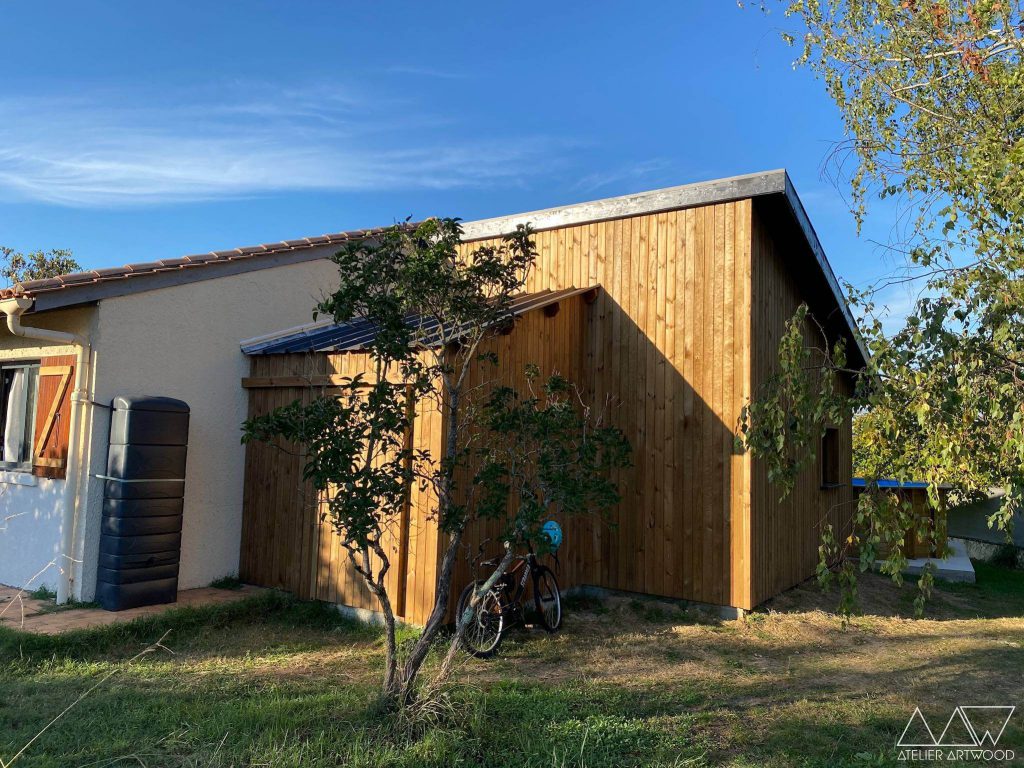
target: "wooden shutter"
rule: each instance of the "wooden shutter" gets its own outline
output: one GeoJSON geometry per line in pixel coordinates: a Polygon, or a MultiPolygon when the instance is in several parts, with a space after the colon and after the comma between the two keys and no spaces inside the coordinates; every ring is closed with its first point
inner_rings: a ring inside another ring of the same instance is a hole
{"type": "Polygon", "coordinates": [[[35,429],[32,453],[33,475],[55,478],[65,478],[68,453],[71,412],[71,396],[74,386],[76,356],[44,357],[40,362],[35,429]]]}

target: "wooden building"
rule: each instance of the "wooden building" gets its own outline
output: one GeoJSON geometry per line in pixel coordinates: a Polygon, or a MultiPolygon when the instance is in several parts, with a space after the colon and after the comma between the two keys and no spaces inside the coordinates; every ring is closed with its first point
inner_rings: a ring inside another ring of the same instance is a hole
{"type": "MultiPolygon", "coordinates": [[[[878,491],[892,495],[901,504],[910,504],[915,523],[904,535],[902,550],[904,555],[909,559],[940,557],[947,545],[947,506],[950,487],[946,485],[937,486],[938,505],[931,500],[928,483],[917,481],[902,481],[886,478],[875,480],[878,491]]],[[[852,483],[855,494],[865,493],[869,483],[863,478],[854,477],[852,483]]]]}
{"type": "MultiPolygon", "coordinates": [[[[528,304],[511,334],[493,339],[507,383],[517,384],[524,363],[536,363],[545,373],[557,371],[583,386],[592,402],[615,402],[608,415],[625,433],[634,448],[634,466],[618,475],[622,501],[612,514],[613,525],[567,521],[559,576],[563,586],[586,585],[748,609],[814,574],[823,524],[842,529],[852,510],[850,421],[831,426],[815,462],[783,501],[760,462],[734,449],[734,437],[741,409],[772,372],[783,327],[801,302],[806,302],[830,339],[844,338],[853,368],[867,359],[839,287],[786,172],[773,171],[465,224],[468,249],[529,223],[535,228],[539,257],[526,287],[528,304]]],[[[317,501],[301,480],[302,459],[263,445],[250,444],[246,459],[240,575],[244,581],[287,589],[303,596],[373,611],[374,603],[350,568],[330,526],[319,519],[317,501]]],[[[316,327],[289,330],[242,344],[251,361],[251,373],[241,384],[249,391],[250,416],[313,394],[336,376],[356,373],[366,365],[362,354],[316,343],[316,327]]],[[[414,624],[423,621],[432,601],[442,541],[430,518],[431,500],[417,492],[394,540],[392,584],[400,615],[414,624]]],[[[410,440],[418,446],[440,445],[439,413],[418,412],[410,440]]],[[[460,567],[453,588],[457,591],[470,576],[460,567]]],[[[820,330],[807,326],[808,339],[820,340],[820,330]]],[[[466,545],[488,532],[474,529],[466,545]]]]}

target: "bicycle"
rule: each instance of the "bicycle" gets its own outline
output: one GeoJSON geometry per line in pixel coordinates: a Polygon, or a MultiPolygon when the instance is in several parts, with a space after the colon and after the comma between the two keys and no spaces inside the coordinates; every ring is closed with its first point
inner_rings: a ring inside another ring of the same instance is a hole
{"type": "MultiPolygon", "coordinates": [[[[541,626],[549,632],[556,632],[562,624],[561,597],[556,577],[551,569],[539,562],[532,546],[528,543],[528,554],[514,557],[508,569],[478,601],[462,639],[464,650],[478,658],[489,658],[496,654],[508,629],[516,623],[526,624],[524,601],[527,585],[532,576],[533,601],[541,626]]],[[[457,603],[457,616],[461,617],[469,601],[484,580],[473,580],[462,592],[457,603]]],[[[474,560],[474,571],[477,565],[494,568],[501,562],[499,558],[480,561],[486,541],[480,544],[478,555],[474,560]]]]}

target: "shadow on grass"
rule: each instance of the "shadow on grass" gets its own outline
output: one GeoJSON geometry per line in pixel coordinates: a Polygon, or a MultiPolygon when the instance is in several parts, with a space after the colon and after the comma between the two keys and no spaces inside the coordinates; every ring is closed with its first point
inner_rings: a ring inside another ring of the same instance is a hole
{"type": "Polygon", "coordinates": [[[191,641],[230,630],[233,626],[259,624],[287,628],[302,628],[324,632],[342,633],[353,639],[373,639],[379,635],[379,630],[344,616],[327,603],[302,602],[284,593],[268,591],[251,597],[221,605],[173,607],[161,613],[137,618],[131,621],[92,628],[67,631],[56,635],[35,634],[0,626],[0,659],[18,658],[26,661],[53,656],[77,660],[134,656],[143,647],[155,642],[167,632],[171,633],[168,643],[187,645],[191,641]]]}

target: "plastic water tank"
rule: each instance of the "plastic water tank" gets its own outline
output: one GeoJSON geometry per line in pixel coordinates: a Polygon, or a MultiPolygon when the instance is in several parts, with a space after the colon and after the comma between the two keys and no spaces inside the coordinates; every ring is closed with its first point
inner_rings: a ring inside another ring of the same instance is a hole
{"type": "Polygon", "coordinates": [[[172,602],[176,600],[181,538],[189,417],[189,406],[182,401],[164,397],[136,397],[120,396],[113,399],[105,485],[96,599],[106,609],[116,611],[138,606],[172,602]]]}

